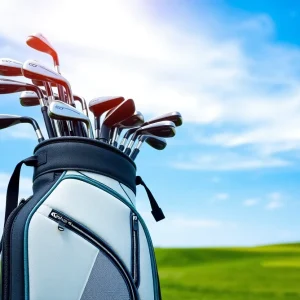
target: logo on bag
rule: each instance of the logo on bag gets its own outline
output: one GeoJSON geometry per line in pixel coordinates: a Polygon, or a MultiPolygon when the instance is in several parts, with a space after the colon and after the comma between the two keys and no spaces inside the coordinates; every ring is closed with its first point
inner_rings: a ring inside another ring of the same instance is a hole
{"type": "Polygon", "coordinates": [[[49,215],[49,216],[51,219],[55,219],[55,220],[63,222],[63,223],[71,226],[72,224],[72,222],[66,218],[62,216],[56,212],[52,210],[49,215]]]}

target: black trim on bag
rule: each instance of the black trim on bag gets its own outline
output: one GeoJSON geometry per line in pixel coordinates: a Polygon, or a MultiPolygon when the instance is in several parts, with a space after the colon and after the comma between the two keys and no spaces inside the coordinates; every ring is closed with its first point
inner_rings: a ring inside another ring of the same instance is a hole
{"type": "Polygon", "coordinates": [[[12,212],[7,220],[4,230],[3,237],[2,270],[2,300],[24,300],[25,296],[24,291],[24,232],[26,221],[31,211],[40,200],[51,188],[59,178],[51,174],[42,175],[34,184],[33,189],[33,195],[30,200],[22,203],[12,212]]]}
{"type": "Polygon", "coordinates": [[[102,240],[88,229],[83,226],[77,222],[73,219],[58,211],[52,209],[48,217],[52,220],[58,223],[58,230],[62,231],[66,228],[78,235],[82,238],[86,240],[100,250],[103,254],[107,256],[116,268],[118,269],[126,284],[130,295],[130,300],[139,300],[139,296],[135,285],[129,272],[124,264],[115,252],[115,251],[102,240]]]}
{"type": "Polygon", "coordinates": [[[118,149],[105,143],[95,140],[77,137],[60,137],[47,140],[41,143],[35,148],[34,153],[38,158],[38,166],[35,168],[33,176],[34,180],[43,174],[55,171],[83,171],[90,172],[106,176],[116,180],[130,188],[135,194],[136,190],[135,175],[136,177],[136,167],[133,161],[126,155],[118,149]]]}
{"type": "Polygon", "coordinates": [[[26,202],[21,202],[11,213],[6,221],[6,225],[4,228],[4,230],[1,243],[2,257],[2,299],[9,299],[10,289],[11,267],[10,262],[11,250],[10,235],[10,231],[15,219],[15,218],[19,212],[27,202],[25,201],[26,202]]]}
{"type": "Polygon", "coordinates": [[[140,283],[140,253],[139,232],[139,222],[138,218],[135,214],[131,212],[130,214],[130,218],[131,238],[131,271],[133,279],[137,288],[139,287],[140,283]]]}

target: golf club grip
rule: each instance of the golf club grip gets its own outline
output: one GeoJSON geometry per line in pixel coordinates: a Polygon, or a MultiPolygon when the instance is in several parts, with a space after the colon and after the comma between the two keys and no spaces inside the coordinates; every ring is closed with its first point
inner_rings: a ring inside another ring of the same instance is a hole
{"type": "Polygon", "coordinates": [[[120,145],[119,148],[120,151],[123,151],[125,147],[123,146],[125,145],[120,145]]]}
{"type": "Polygon", "coordinates": [[[48,114],[48,110],[47,106],[43,106],[42,108],[41,106],[41,111],[43,116],[46,128],[48,135],[49,138],[53,138],[54,136],[54,134],[51,122],[48,114]]]}
{"type": "Polygon", "coordinates": [[[131,153],[130,158],[133,160],[135,160],[140,151],[139,149],[135,148],[133,152],[131,153]]]}
{"type": "Polygon", "coordinates": [[[104,124],[102,123],[100,135],[99,141],[100,140],[104,142],[108,143],[110,131],[110,128],[104,124]]]}
{"type": "Polygon", "coordinates": [[[125,154],[129,156],[131,152],[131,149],[128,147],[127,147],[124,152],[125,154]]]}
{"type": "Polygon", "coordinates": [[[52,130],[53,128],[54,137],[57,137],[58,136],[55,125],[55,120],[51,119],[50,119],[52,130]]]}
{"type": "Polygon", "coordinates": [[[71,122],[72,129],[74,136],[81,136],[81,132],[80,130],[78,121],[75,121],[75,120],[71,122]]]}
{"type": "Polygon", "coordinates": [[[81,131],[83,135],[83,137],[88,137],[89,136],[87,130],[87,128],[83,122],[80,122],[81,131]]]}

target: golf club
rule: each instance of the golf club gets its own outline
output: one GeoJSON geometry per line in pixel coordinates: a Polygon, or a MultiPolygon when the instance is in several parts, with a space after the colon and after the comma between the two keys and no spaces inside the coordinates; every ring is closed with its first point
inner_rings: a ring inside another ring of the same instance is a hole
{"type": "MultiPolygon", "coordinates": [[[[72,106],[74,100],[70,84],[66,78],[59,74],[54,71],[53,71],[34,60],[27,60],[23,65],[22,71],[24,76],[30,79],[33,79],[41,81],[47,81],[59,85],[63,86],[66,90],[69,97],[69,102],[72,106]]],[[[61,99],[62,101],[65,99],[61,99]]]]}
{"type": "MultiPolygon", "coordinates": [[[[59,58],[57,53],[53,46],[50,43],[41,33],[36,33],[29,35],[26,41],[27,45],[32,48],[38,51],[43,52],[50,55],[52,57],[55,69],[58,74],[61,74],[60,69],[59,58]]],[[[65,101],[64,92],[63,88],[59,85],[57,85],[58,92],[61,101],[65,101]]]]}
{"type": "Polygon", "coordinates": [[[21,105],[25,107],[30,106],[36,106],[40,105],[40,102],[38,97],[36,93],[32,91],[23,91],[20,95],[20,97],[19,97],[21,105]]]}
{"type": "Polygon", "coordinates": [[[84,114],[72,106],[64,102],[57,100],[51,103],[49,107],[49,117],[58,120],[63,120],[67,121],[68,120],[84,122],[86,124],[87,128],[90,133],[90,138],[93,138],[93,132],[91,126],[90,119],[84,114]]]}
{"type": "Polygon", "coordinates": [[[157,150],[162,150],[166,147],[167,143],[165,139],[164,138],[151,135],[143,135],[139,137],[139,140],[137,145],[131,154],[130,157],[132,160],[135,160],[140,151],[141,145],[142,145],[144,141],[152,147],[157,150]]]}
{"type": "MultiPolygon", "coordinates": [[[[182,122],[182,117],[180,113],[176,111],[168,113],[155,117],[143,123],[143,127],[144,126],[158,122],[163,121],[169,121],[173,122],[176,126],[181,126],[182,122]]],[[[128,139],[140,126],[139,126],[134,129],[130,130],[127,131],[123,137],[123,138],[119,146],[119,148],[122,152],[124,150],[125,146],[126,143],[128,139]]]]}
{"type": "MultiPolygon", "coordinates": [[[[75,107],[72,91],[69,82],[61,75],[49,69],[38,62],[36,61],[31,60],[27,60],[23,65],[22,71],[24,76],[28,78],[43,81],[48,81],[54,83],[58,85],[62,85],[66,90],[68,94],[69,104],[75,107]]],[[[75,135],[82,135],[82,133],[79,125],[75,120],[72,125],[75,135]]]]}
{"type": "Polygon", "coordinates": [[[137,111],[135,111],[135,113],[131,116],[118,124],[112,127],[112,131],[111,129],[112,135],[111,141],[110,143],[115,147],[117,147],[119,137],[123,129],[130,128],[138,126],[141,126],[144,122],[144,118],[141,112],[137,111]]]}
{"type": "Polygon", "coordinates": [[[124,135],[121,141],[119,146],[119,150],[123,151],[125,149],[125,145],[129,137],[137,131],[141,126],[138,126],[131,128],[128,130],[127,131],[124,135]]]}
{"type": "Polygon", "coordinates": [[[39,126],[35,119],[34,119],[30,117],[25,117],[14,115],[10,115],[0,114],[0,129],[3,129],[12,126],[22,123],[27,123],[32,125],[34,129],[37,136],[38,140],[39,143],[45,140],[44,139],[44,138],[41,131],[39,126]]]}
{"type": "Polygon", "coordinates": [[[145,124],[150,124],[162,121],[172,121],[175,125],[177,127],[181,126],[183,122],[182,117],[180,113],[176,111],[173,111],[153,118],[144,123],[145,124]]]}
{"type": "Polygon", "coordinates": [[[37,86],[30,84],[22,82],[12,80],[8,79],[0,79],[0,94],[5,94],[18,92],[25,91],[32,91],[36,93],[38,97],[46,128],[49,138],[53,138],[54,134],[52,126],[47,112],[48,109],[45,103],[44,97],[42,91],[37,86]]]}
{"type": "Polygon", "coordinates": [[[21,76],[23,75],[21,70],[23,65],[21,62],[8,58],[0,58],[0,75],[5,76],[21,76]]]}
{"type": "Polygon", "coordinates": [[[114,108],[114,109],[107,114],[102,124],[101,129],[100,136],[99,140],[108,143],[109,135],[110,130],[114,125],[119,123],[133,115],[135,111],[135,105],[133,100],[131,99],[127,99],[114,108]]]}
{"type": "MultiPolygon", "coordinates": [[[[73,94],[74,101],[79,101],[81,104],[82,109],[84,113],[88,116],[88,111],[86,102],[85,98],[82,97],[75,94],[73,94]]],[[[44,86],[43,82],[38,80],[32,79],[33,84],[34,84],[38,86],[44,86]]],[[[55,100],[61,100],[58,95],[54,93],[55,100]]],[[[52,87],[56,87],[56,84],[52,83],[51,84],[52,87]]]]}
{"type": "Polygon", "coordinates": [[[132,136],[130,141],[124,152],[125,154],[129,155],[137,137],[140,135],[152,135],[167,138],[175,136],[176,132],[175,125],[173,122],[169,121],[161,121],[159,122],[147,125],[144,126],[144,125],[137,129],[132,136]]]}
{"type": "Polygon", "coordinates": [[[103,97],[99,97],[95,98],[89,102],[89,107],[90,111],[94,114],[95,122],[95,133],[96,137],[94,138],[99,139],[100,137],[100,120],[102,115],[107,111],[115,107],[121,103],[125,100],[124,97],[118,96],[105,96],[103,97]]]}

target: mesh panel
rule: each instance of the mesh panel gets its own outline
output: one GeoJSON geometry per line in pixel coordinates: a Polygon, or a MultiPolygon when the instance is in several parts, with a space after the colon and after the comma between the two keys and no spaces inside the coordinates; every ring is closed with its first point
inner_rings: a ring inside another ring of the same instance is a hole
{"type": "Polygon", "coordinates": [[[125,282],[120,272],[119,271],[106,255],[99,251],[99,253],[97,257],[84,291],[80,300],[130,300],[130,296],[129,291],[125,282]]]}

